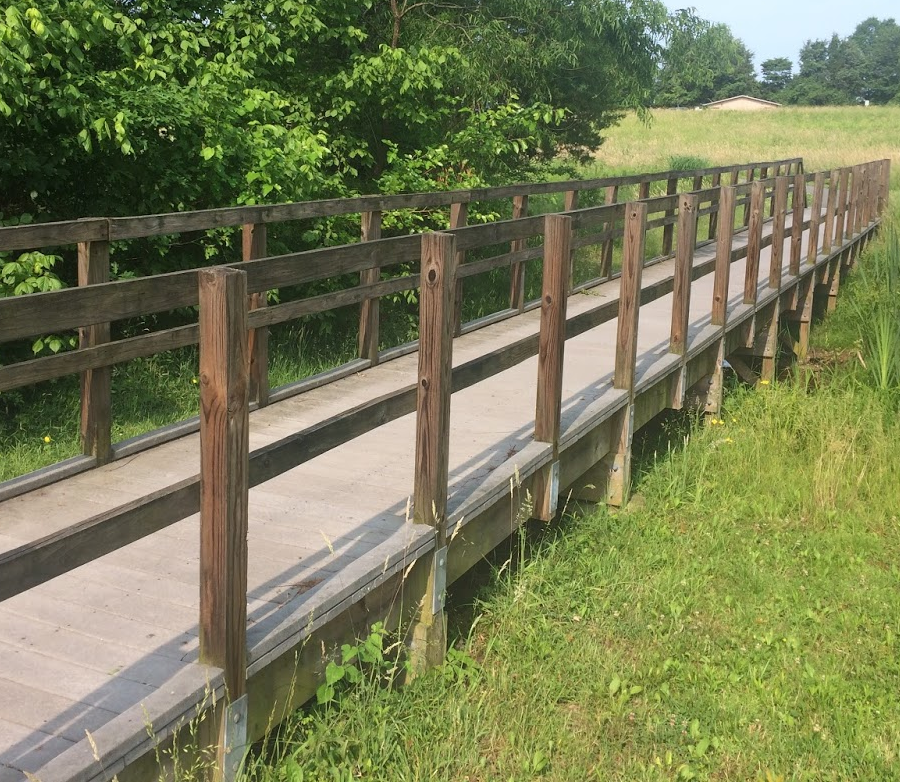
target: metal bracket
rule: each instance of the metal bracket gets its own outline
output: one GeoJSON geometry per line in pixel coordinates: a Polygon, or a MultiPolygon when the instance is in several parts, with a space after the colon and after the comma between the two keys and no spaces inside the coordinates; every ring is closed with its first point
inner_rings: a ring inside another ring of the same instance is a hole
{"type": "Polygon", "coordinates": [[[244,695],[226,705],[224,715],[223,778],[224,782],[236,782],[246,754],[247,745],[248,695],[244,695]]]}
{"type": "Polygon", "coordinates": [[[551,463],[549,477],[549,515],[551,519],[556,515],[558,507],[558,501],[560,490],[560,463],[558,460],[551,463]]]}
{"type": "Polygon", "coordinates": [[[434,552],[432,580],[433,585],[432,594],[432,614],[437,615],[443,610],[446,596],[448,548],[446,545],[434,552]]]}

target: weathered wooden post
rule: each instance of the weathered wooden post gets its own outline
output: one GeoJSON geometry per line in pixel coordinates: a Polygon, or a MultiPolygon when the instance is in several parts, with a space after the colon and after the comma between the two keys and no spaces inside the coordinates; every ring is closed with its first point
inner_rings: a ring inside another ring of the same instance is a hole
{"type": "MultiPolygon", "coordinates": [[[[268,326],[250,330],[248,337],[250,362],[250,399],[257,402],[260,407],[267,406],[269,399],[268,346],[268,326]]],[[[242,225],[242,257],[245,262],[267,257],[267,227],[265,223],[251,224],[242,225]]],[[[249,298],[249,309],[253,310],[267,307],[267,291],[252,293],[249,298]]]]}
{"type": "Polygon", "coordinates": [[[559,491],[559,444],[569,271],[568,267],[571,254],[572,218],[560,215],[548,215],[545,220],[543,276],[534,440],[552,444],[554,457],[552,463],[534,477],[534,517],[549,522],[556,514],[559,491]]]}
{"type": "MultiPolygon", "coordinates": [[[[578,209],[579,195],[579,190],[574,190],[565,192],[565,212],[573,211],[578,209]]],[[[575,260],[576,254],[571,251],[568,263],[569,273],[569,290],[575,287],[575,260]]]]}
{"type": "MultiPolygon", "coordinates": [[[[674,229],[674,223],[664,225],[663,233],[662,248],[662,255],[667,256],[671,255],[673,247],[674,229]]],[[[678,179],[670,177],[667,182],[666,195],[671,196],[676,195],[678,190],[678,179]]],[[[664,212],[664,218],[675,218],[675,209],[669,209],[664,212]]]]}
{"type": "Polygon", "coordinates": [[[419,673],[442,662],[446,653],[446,624],[443,610],[447,560],[446,521],[452,377],[453,311],[457,264],[456,237],[447,232],[422,235],[418,377],[414,495],[414,522],[433,527],[435,540],[434,550],[421,562],[421,576],[424,580],[423,589],[414,590],[424,594],[412,627],[410,652],[413,672],[419,673]]]}
{"type": "Polygon", "coordinates": [[[712,324],[718,326],[724,326],[727,318],[727,307],[730,278],[731,256],[733,242],[736,205],[736,187],[723,186],[720,190],[719,211],[721,220],[718,233],[717,242],[712,310],[712,324]]]}
{"type": "MultiPolygon", "coordinates": [[[[614,238],[609,238],[604,241],[602,248],[602,256],[600,273],[600,277],[608,279],[612,276],[613,262],[614,242],[614,238]]],[[[619,190],[618,186],[613,185],[606,188],[605,199],[605,205],[611,205],[617,203],[619,190]]],[[[611,231],[614,227],[614,221],[610,221],[603,224],[604,231],[611,231]]]]}
{"type": "MultiPolygon", "coordinates": [[[[376,296],[364,299],[361,303],[358,349],[360,358],[369,360],[372,366],[378,364],[379,360],[380,326],[380,299],[376,296]]],[[[381,239],[382,217],[382,211],[370,211],[361,213],[361,230],[360,237],[362,242],[375,241],[381,239]]],[[[379,283],[381,276],[381,271],[379,267],[361,270],[359,284],[363,286],[379,283]]]]}
{"type": "Polygon", "coordinates": [[[682,194],[679,203],[678,225],[673,290],[673,301],[669,351],[682,357],[686,352],[690,310],[690,300],[692,284],[692,273],[697,231],[699,204],[699,196],[692,194],[682,194]]]}
{"type": "Polygon", "coordinates": [[[881,195],[879,207],[879,217],[883,216],[889,204],[890,190],[890,179],[891,159],[882,160],[882,172],[881,195]]]}
{"type": "MultiPolygon", "coordinates": [[[[463,300],[464,296],[463,279],[457,277],[455,285],[453,304],[453,335],[457,336],[461,334],[463,322],[463,300]]],[[[467,226],[468,212],[468,202],[450,204],[450,230],[467,226]]],[[[464,263],[465,252],[458,252],[456,262],[456,269],[464,263]]]]}
{"type": "Polygon", "coordinates": [[[773,218],[773,237],[771,249],[770,281],[769,286],[780,290],[784,251],[786,214],[789,182],[789,177],[777,177],[775,188],[775,212],[773,218]]]}
{"type": "Polygon", "coordinates": [[[827,256],[830,255],[834,240],[835,222],[840,173],[839,169],[833,169],[828,176],[828,190],[825,213],[824,232],[822,243],[822,253],[827,256]]]}
{"type": "MultiPolygon", "coordinates": [[[[814,303],[816,280],[816,275],[813,271],[807,275],[800,284],[798,299],[793,318],[799,321],[796,351],[799,360],[804,361],[808,353],[810,330],[814,303]]],[[[819,238],[824,187],[825,174],[820,172],[815,175],[813,193],[813,198],[810,221],[807,263],[814,267],[818,257],[819,238]]]]}
{"type": "MultiPolygon", "coordinates": [[[[717,210],[712,210],[709,216],[708,233],[708,239],[711,240],[715,238],[717,233],[719,217],[717,210]]],[[[721,179],[721,174],[718,172],[712,175],[711,186],[712,189],[716,189],[720,187],[721,179]]]]}
{"type": "MultiPolygon", "coordinates": [[[[98,465],[108,462],[112,456],[111,430],[112,424],[111,399],[111,368],[107,366],[81,372],[81,444],[83,453],[96,459],[98,465]]],[[[110,248],[107,240],[78,243],[78,286],[84,286],[110,282],[110,248]]],[[[110,342],[111,332],[109,323],[101,323],[79,328],[79,347],[84,348],[93,347],[110,342]]]]}
{"type": "Polygon", "coordinates": [[[822,209],[824,196],[825,172],[818,172],[815,176],[813,188],[813,196],[810,220],[808,249],[807,254],[807,263],[814,265],[818,256],[822,221],[822,209]]]}
{"type": "Polygon", "coordinates": [[[835,243],[839,247],[843,245],[846,232],[846,220],[850,178],[850,168],[844,168],[840,170],[840,177],[838,185],[837,216],[835,239],[835,243]]]}
{"type": "Polygon", "coordinates": [[[803,227],[805,208],[806,186],[804,174],[795,174],[793,185],[792,212],[791,238],[789,262],[789,275],[797,277],[800,271],[803,227]]]}
{"type": "MultiPolygon", "coordinates": [[[[752,206],[751,201],[749,197],[745,200],[743,213],[742,224],[746,228],[749,224],[750,213],[752,206]]],[[[755,177],[756,169],[751,167],[748,171],[748,183],[752,183],[755,182],[755,177]]]]}
{"type": "Polygon", "coordinates": [[[627,502],[630,489],[631,452],[634,421],[634,391],[640,304],[640,296],[646,237],[647,207],[646,203],[629,203],[626,208],[625,227],[614,375],[613,386],[628,393],[628,404],[613,418],[611,434],[612,457],[610,461],[607,500],[610,505],[621,506],[627,502]]]}
{"type": "Polygon", "coordinates": [[[638,199],[641,200],[645,200],[650,197],[650,187],[651,183],[648,179],[640,182],[639,186],[638,199]]]}
{"type": "MultiPolygon", "coordinates": [[[[525,282],[526,264],[522,260],[512,264],[510,271],[510,309],[514,309],[520,312],[524,311],[525,301],[525,282]]],[[[513,197],[512,219],[517,220],[527,216],[529,199],[527,194],[513,197]]],[[[510,251],[514,253],[524,251],[528,243],[522,239],[511,241],[510,251]]]]}
{"type": "Polygon", "coordinates": [[[218,758],[214,779],[232,780],[241,761],[246,743],[247,706],[246,689],[247,572],[249,409],[249,363],[247,333],[247,273],[232,268],[218,267],[199,271],[200,381],[200,610],[199,627],[200,663],[223,669],[226,689],[226,702],[218,728],[218,758]]]}
{"type": "Polygon", "coordinates": [[[759,266],[762,240],[763,224],[765,220],[766,196],[766,184],[762,181],[757,181],[752,184],[750,199],[750,211],[748,229],[748,246],[745,270],[744,297],[743,302],[754,307],[757,303],[759,282],[759,266]]]}

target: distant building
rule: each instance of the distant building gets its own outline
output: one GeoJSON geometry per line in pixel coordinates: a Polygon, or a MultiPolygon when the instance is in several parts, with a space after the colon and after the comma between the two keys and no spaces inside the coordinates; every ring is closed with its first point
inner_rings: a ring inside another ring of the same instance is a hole
{"type": "Polygon", "coordinates": [[[783,104],[746,95],[740,95],[715,101],[705,104],[705,108],[717,110],[753,111],[777,108],[783,104]]]}

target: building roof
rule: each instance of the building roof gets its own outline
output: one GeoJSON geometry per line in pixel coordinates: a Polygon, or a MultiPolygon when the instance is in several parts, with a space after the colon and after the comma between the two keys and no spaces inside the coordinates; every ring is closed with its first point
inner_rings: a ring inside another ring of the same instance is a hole
{"type": "Polygon", "coordinates": [[[748,95],[737,95],[730,97],[714,101],[704,104],[706,106],[713,106],[731,102],[740,99],[746,99],[760,104],[777,107],[781,106],[783,104],[777,102],[771,101],[748,95]]]}

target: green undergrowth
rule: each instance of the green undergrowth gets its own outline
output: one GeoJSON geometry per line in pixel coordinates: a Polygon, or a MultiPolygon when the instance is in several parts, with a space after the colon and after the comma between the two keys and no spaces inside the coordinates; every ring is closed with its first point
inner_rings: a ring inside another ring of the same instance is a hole
{"type": "Polygon", "coordinates": [[[872,368],[869,305],[881,297],[887,267],[900,261],[889,231],[862,258],[870,273],[851,275],[840,309],[815,330],[811,360],[787,378],[752,389],[733,382],[723,412],[714,421],[671,420],[656,439],[647,440],[636,472],[634,501],[621,513],[597,506],[571,507],[561,522],[520,540],[472,600],[454,605],[458,635],[446,666],[400,689],[385,685],[385,677],[368,676],[336,697],[295,714],[272,742],[248,762],[247,778],[255,782],[311,780],[689,780],[892,780],[900,777],[900,602],[900,483],[898,389],[881,383],[872,368]]]}

